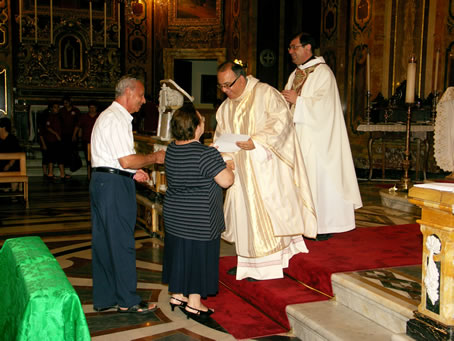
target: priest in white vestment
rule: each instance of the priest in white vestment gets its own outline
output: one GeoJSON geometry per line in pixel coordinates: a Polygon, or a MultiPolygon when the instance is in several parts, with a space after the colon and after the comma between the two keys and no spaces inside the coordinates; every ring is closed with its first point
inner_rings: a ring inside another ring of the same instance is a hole
{"type": "Polygon", "coordinates": [[[304,164],[292,123],[289,108],[283,96],[274,88],[251,76],[246,77],[245,71],[242,66],[227,61],[218,68],[218,87],[228,96],[216,113],[217,126],[213,143],[223,134],[243,134],[251,138],[236,143],[240,151],[221,154],[227,160],[233,160],[235,171],[235,183],[227,191],[224,206],[226,229],[222,237],[227,241],[235,243],[238,260],[236,279],[250,278],[261,280],[283,277],[283,268],[287,268],[291,256],[301,252],[308,252],[304,242],[303,235],[314,238],[316,234],[316,216],[304,164]]]}
{"type": "Polygon", "coordinates": [[[282,93],[290,105],[296,132],[299,140],[309,179],[310,187],[317,214],[318,234],[327,234],[345,232],[355,228],[355,219],[354,210],[363,206],[359,189],[336,81],[333,73],[322,57],[314,57],[313,50],[315,43],[313,37],[302,32],[292,40],[288,49],[293,61],[297,66],[296,70],[291,74],[285,89],[282,93]]]}

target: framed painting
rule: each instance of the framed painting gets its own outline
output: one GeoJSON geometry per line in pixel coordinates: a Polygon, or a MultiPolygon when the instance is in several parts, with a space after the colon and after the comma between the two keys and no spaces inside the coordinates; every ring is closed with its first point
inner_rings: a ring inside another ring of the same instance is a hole
{"type": "Polygon", "coordinates": [[[222,12],[221,14],[221,0],[170,0],[168,8],[169,12],[168,15],[168,23],[170,27],[181,26],[219,26],[221,23],[222,12]]]}

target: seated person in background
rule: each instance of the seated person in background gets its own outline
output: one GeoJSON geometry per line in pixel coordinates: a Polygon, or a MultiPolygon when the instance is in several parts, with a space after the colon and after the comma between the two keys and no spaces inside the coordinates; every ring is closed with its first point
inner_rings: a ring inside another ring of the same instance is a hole
{"type": "Polygon", "coordinates": [[[87,173],[88,179],[90,179],[91,171],[91,166],[90,162],[88,158],[88,144],[90,143],[93,127],[99,115],[98,110],[98,106],[96,102],[92,101],[88,104],[88,114],[82,114],[78,123],[79,135],[81,138],[85,157],[87,166],[87,173]]]}
{"type": "MultiPolygon", "coordinates": [[[[17,138],[11,132],[11,123],[10,119],[6,117],[2,117],[0,120],[0,153],[12,153],[21,151],[17,138]]],[[[20,170],[19,161],[17,160],[0,160],[0,171],[5,172],[12,171],[16,171],[20,170]]],[[[18,183],[11,183],[11,190],[15,192],[18,188],[18,183]]],[[[9,188],[5,190],[9,191],[9,188]]]]}
{"type": "Polygon", "coordinates": [[[217,149],[201,144],[199,140],[204,131],[204,119],[194,108],[191,102],[174,113],[171,122],[171,133],[176,140],[168,146],[165,159],[165,169],[168,185],[165,197],[163,210],[165,233],[163,268],[163,283],[169,283],[168,291],[173,293],[170,299],[170,304],[172,311],[176,305],[190,318],[196,319],[209,316],[213,311],[202,304],[201,297],[218,294],[218,273],[220,250],[220,236],[225,227],[222,204],[223,200],[222,188],[226,188],[232,185],[234,178],[233,171],[226,165],[217,149]]]}
{"type": "Polygon", "coordinates": [[[57,163],[59,167],[61,180],[65,180],[64,159],[64,151],[62,145],[62,140],[61,135],[62,129],[62,125],[59,112],[59,104],[55,102],[56,103],[51,103],[51,110],[46,122],[45,141],[48,151],[49,162],[48,167],[48,177],[53,180],[54,176],[53,169],[54,163],[57,163]]]}

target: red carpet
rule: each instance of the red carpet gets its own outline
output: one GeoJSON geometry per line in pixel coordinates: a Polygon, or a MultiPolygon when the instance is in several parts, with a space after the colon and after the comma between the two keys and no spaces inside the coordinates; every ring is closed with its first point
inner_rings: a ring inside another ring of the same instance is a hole
{"type": "MultiPolygon", "coordinates": [[[[301,284],[287,277],[280,279],[250,282],[246,280],[237,281],[235,276],[227,274],[227,271],[236,265],[236,257],[222,257],[220,260],[220,283],[229,288],[232,292],[260,310],[287,329],[290,328],[285,311],[286,305],[308,302],[314,302],[328,299],[328,297],[307,288],[301,284]]],[[[249,328],[256,328],[255,324],[251,324],[249,328]]],[[[216,316],[212,316],[217,320],[216,316]]],[[[219,322],[223,327],[223,323],[219,322]]]]}
{"type": "Polygon", "coordinates": [[[290,328],[285,311],[286,305],[319,301],[330,299],[328,297],[299,283],[291,278],[296,279],[315,289],[332,296],[331,273],[421,264],[422,256],[422,235],[418,224],[408,224],[395,226],[360,228],[341,234],[334,234],[332,238],[325,241],[305,240],[310,253],[306,254],[299,254],[291,259],[289,268],[284,271],[291,277],[286,276],[282,279],[251,282],[245,280],[237,281],[234,276],[228,275],[227,271],[236,265],[236,257],[221,257],[220,262],[220,292],[216,297],[208,299],[204,304],[214,308],[217,312],[211,316],[231,334],[240,339],[257,337],[284,332],[283,327],[278,333],[279,327],[273,320],[288,329],[290,328]],[[231,290],[226,290],[224,285],[231,290]]]}
{"type": "Polygon", "coordinates": [[[333,237],[325,241],[318,241],[306,240],[306,244],[309,250],[309,254],[298,254],[291,259],[289,267],[285,272],[296,279],[329,295],[333,296],[330,277],[332,273],[391,267],[422,264],[422,236],[419,224],[395,225],[394,226],[359,228],[352,231],[339,234],[333,234],[333,237]]]}
{"type": "Polygon", "coordinates": [[[262,337],[279,334],[287,332],[287,329],[281,326],[270,318],[252,306],[247,302],[234,294],[220,283],[219,292],[215,297],[210,297],[204,301],[205,305],[215,310],[211,317],[233,336],[238,339],[262,337]]]}

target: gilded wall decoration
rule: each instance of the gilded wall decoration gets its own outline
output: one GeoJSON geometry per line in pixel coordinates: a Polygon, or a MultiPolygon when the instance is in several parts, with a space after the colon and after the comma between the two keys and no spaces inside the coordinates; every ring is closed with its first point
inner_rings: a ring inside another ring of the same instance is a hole
{"type": "Polygon", "coordinates": [[[5,115],[7,115],[8,109],[8,86],[7,71],[6,67],[0,66],[0,116],[5,115]]]}
{"type": "Polygon", "coordinates": [[[192,26],[219,26],[221,22],[221,0],[188,0],[184,1],[178,0],[170,0],[168,10],[169,10],[168,17],[168,21],[169,27],[192,26]]]}
{"type": "Polygon", "coordinates": [[[73,34],[67,34],[60,38],[58,44],[59,59],[59,71],[68,71],[83,72],[83,63],[82,54],[83,48],[82,43],[80,38],[73,34]]]}
{"type": "Polygon", "coordinates": [[[232,53],[233,59],[241,57],[240,54],[240,4],[240,0],[234,0],[231,2],[231,6],[233,17],[233,26],[232,47],[232,53]]]}
{"type": "Polygon", "coordinates": [[[147,3],[143,0],[139,0],[132,3],[131,4],[129,9],[130,13],[127,24],[128,26],[128,61],[134,64],[140,62],[145,63],[147,55],[146,56],[147,42],[147,10],[148,12],[147,3]]]}
{"type": "Polygon", "coordinates": [[[354,7],[354,22],[360,31],[363,31],[369,22],[371,18],[371,10],[372,0],[355,0],[354,7]]]}
{"type": "Polygon", "coordinates": [[[219,46],[222,41],[222,32],[223,22],[221,0],[189,0],[185,1],[177,0],[170,0],[168,7],[168,34],[169,42],[172,47],[214,47],[219,46]]]}
{"type": "Polygon", "coordinates": [[[449,15],[447,19],[447,26],[449,33],[452,33],[454,30],[454,0],[449,0],[449,15]]]}
{"type": "Polygon", "coordinates": [[[177,30],[169,28],[168,37],[170,46],[175,47],[187,47],[189,46],[197,48],[210,47],[216,47],[220,45],[222,40],[222,34],[220,30],[214,30],[208,27],[195,27],[183,26],[177,30]]]}
{"type": "Polygon", "coordinates": [[[356,132],[356,127],[361,121],[365,121],[365,117],[367,102],[366,104],[367,94],[367,86],[366,82],[367,76],[367,58],[368,46],[364,45],[356,46],[353,52],[352,65],[351,101],[350,112],[350,123],[352,132],[356,132]]]}
{"type": "Polygon", "coordinates": [[[24,0],[24,8],[21,15],[22,30],[19,36],[21,43],[17,48],[17,57],[15,61],[15,79],[19,93],[45,93],[53,89],[62,88],[81,91],[89,89],[113,89],[117,80],[121,75],[119,29],[118,3],[110,3],[99,0],[93,1],[91,11],[87,1],[81,1],[81,7],[68,11],[66,2],[54,1],[53,16],[49,15],[49,2],[38,1],[38,20],[35,25],[34,8],[34,2],[24,0]]]}
{"type": "Polygon", "coordinates": [[[1,0],[0,3],[0,48],[5,48],[8,44],[8,25],[9,17],[8,8],[6,0],[1,0]]]}
{"type": "Polygon", "coordinates": [[[336,0],[329,0],[327,4],[323,7],[323,32],[328,40],[331,39],[332,36],[337,29],[338,6],[336,0]]]}

